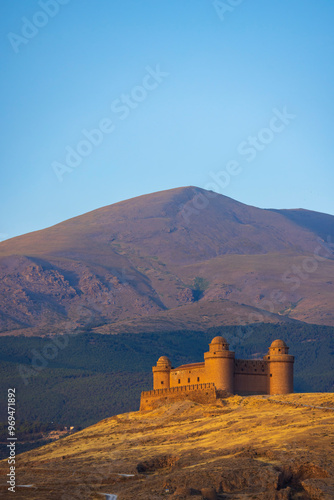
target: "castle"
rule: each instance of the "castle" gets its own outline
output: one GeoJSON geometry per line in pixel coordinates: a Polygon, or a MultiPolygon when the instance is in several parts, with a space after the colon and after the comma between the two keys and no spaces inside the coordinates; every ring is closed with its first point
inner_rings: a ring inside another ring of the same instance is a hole
{"type": "Polygon", "coordinates": [[[235,353],[229,350],[229,345],[223,337],[217,335],[209,345],[209,351],[204,354],[204,362],[182,365],[176,368],[172,368],[170,360],[165,356],[161,356],[153,368],[153,390],[142,392],[141,397],[140,410],[147,410],[152,409],[167,401],[185,399],[205,403],[214,403],[216,399],[231,394],[247,395],[256,394],[287,394],[293,392],[293,370],[294,356],[288,354],[289,349],[284,341],[276,340],[270,345],[268,354],[264,356],[262,360],[249,360],[235,359],[235,353]]]}

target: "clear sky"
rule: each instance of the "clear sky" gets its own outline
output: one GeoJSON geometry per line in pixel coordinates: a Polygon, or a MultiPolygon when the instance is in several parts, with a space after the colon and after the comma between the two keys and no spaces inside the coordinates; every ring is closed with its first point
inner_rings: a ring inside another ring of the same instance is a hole
{"type": "Polygon", "coordinates": [[[17,0],[1,2],[1,93],[1,206],[0,239],[40,229],[102,206],[146,193],[182,186],[217,187],[218,191],[242,202],[265,208],[304,208],[334,214],[334,126],[334,2],[326,0],[229,0],[217,2],[210,0],[17,0]]]}

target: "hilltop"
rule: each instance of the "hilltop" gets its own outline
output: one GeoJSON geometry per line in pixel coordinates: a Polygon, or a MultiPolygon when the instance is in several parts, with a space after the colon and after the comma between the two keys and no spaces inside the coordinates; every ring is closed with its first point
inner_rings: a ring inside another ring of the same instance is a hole
{"type": "Polygon", "coordinates": [[[260,322],[277,323],[296,321],[334,326],[333,300],[334,272],[334,255],[331,242],[334,237],[334,216],[303,210],[266,210],[246,205],[225,196],[194,187],[186,187],[145,195],[101,208],[45,229],[0,242],[0,331],[4,335],[40,335],[87,330],[99,333],[109,333],[187,329],[206,329],[213,326],[243,324],[260,322]]]}
{"type": "MultiPolygon", "coordinates": [[[[202,405],[187,401],[166,405],[152,411],[127,413],[106,419],[73,435],[38,449],[20,455],[17,460],[18,484],[32,486],[17,488],[16,498],[21,499],[102,499],[101,493],[116,495],[118,500],[190,499],[216,499],[301,500],[332,499],[334,495],[333,431],[334,415],[334,394],[294,394],[283,396],[256,396],[246,397],[234,396],[221,401],[216,405],[202,405]]],[[[4,479],[7,470],[7,461],[1,461],[1,474],[4,479]]]]}

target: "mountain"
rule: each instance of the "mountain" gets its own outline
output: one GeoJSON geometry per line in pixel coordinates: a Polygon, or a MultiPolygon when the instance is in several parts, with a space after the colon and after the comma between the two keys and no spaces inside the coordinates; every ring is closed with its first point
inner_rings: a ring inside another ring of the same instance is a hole
{"type": "MultiPolygon", "coordinates": [[[[203,405],[189,401],[183,401],[166,405],[151,411],[127,413],[108,418],[88,428],[40,448],[16,456],[17,485],[15,494],[18,499],[89,499],[108,498],[128,500],[190,499],[197,500],[255,499],[260,500],[317,499],[330,500],[334,498],[334,479],[332,433],[334,410],[334,394],[296,394],[272,397],[254,396],[243,398],[239,396],[230,397],[214,405],[203,405]]],[[[0,462],[0,473],[3,478],[0,491],[5,493],[8,470],[7,459],[0,462]]]]}
{"type": "Polygon", "coordinates": [[[277,323],[296,320],[334,326],[334,256],[332,240],[334,236],[334,216],[302,210],[266,210],[246,205],[225,196],[194,187],[185,187],[142,196],[101,208],[45,229],[0,242],[0,330],[2,334],[46,335],[81,329],[104,333],[129,332],[182,329],[203,329],[214,326],[262,322],[277,323]]]}

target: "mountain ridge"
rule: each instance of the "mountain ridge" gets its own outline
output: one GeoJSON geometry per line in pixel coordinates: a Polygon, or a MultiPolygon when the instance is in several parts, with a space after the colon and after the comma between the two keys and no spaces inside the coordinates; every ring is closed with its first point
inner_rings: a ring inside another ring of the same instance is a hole
{"type": "Polygon", "coordinates": [[[108,332],[121,330],[121,323],[131,322],[135,332],[136,324],[146,318],[148,323],[162,313],[172,324],[184,306],[185,318],[182,327],[186,328],[193,311],[192,326],[217,326],[220,317],[224,324],[237,324],[239,315],[247,324],[249,314],[245,308],[253,307],[271,323],[291,319],[322,324],[334,324],[332,302],[333,254],[331,243],[334,232],[334,216],[308,211],[261,209],[243,204],[228,197],[199,188],[188,186],[144,195],[99,208],[44,229],[6,240],[0,243],[0,300],[0,329],[2,333],[44,334],[51,329],[56,332],[110,325],[108,332]],[[305,267],[311,258],[315,268],[313,272],[303,271],[304,277],[296,290],[292,283],[298,279],[293,266],[305,267]],[[235,310],[230,317],[220,312],[227,302],[235,310]],[[203,310],[207,306],[212,320],[203,323],[203,310]],[[284,301],[272,297],[278,288],[284,301]],[[285,284],[282,278],[291,269],[292,274],[285,284]],[[197,303],[202,305],[201,312],[197,312],[197,303]]]}
{"type": "MultiPolygon", "coordinates": [[[[134,205],[133,208],[138,215],[138,205],[147,200],[152,204],[152,202],[161,201],[166,195],[171,194],[172,198],[167,205],[168,208],[175,208],[174,202],[184,194],[188,194],[187,198],[182,197],[181,202],[182,212],[187,202],[193,202],[195,195],[200,195],[206,198],[209,204],[217,196],[222,199],[227,203],[244,208],[248,210],[254,209],[257,211],[276,213],[292,219],[292,214],[300,212],[307,215],[312,214],[322,217],[326,217],[331,225],[331,232],[333,232],[333,224],[334,216],[320,212],[312,211],[300,208],[298,209],[266,209],[260,208],[237,201],[225,195],[220,194],[200,188],[192,186],[184,187],[176,188],[138,196],[124,200],[92,210],[83,214],[75,216],[53,225],[46,228],[34,231],[5,240],[1,242],[0,251],[0,256],[3,252],[3,248],[14,241],[18,242],[28,238],[33,235],[36,236],[51,230],[55,230],[60,227],[65,227],[74,223],[84,218],[99,215],[101,220],[102,213],[107,211],[112,208],[115,211],[124,207],[134,205]],[[189,197],[189,194],[194,195],[189,197]]],[[[295,222],[297,226],[302,225],[299,218],[295,216],[295,222]],[[296,220],[299,219],[299,224],[296,220]]],[[[194,210],[200,211],[203,209],[195,205],[194,210]]],[[[165,212],[161,215],[166,216],[165,212]]],[[[126,217],[122,220],[125,220],[129,217],[126,217]]],[[[138,219],[141,217],[132,217],[138,219]]],[[[204,209],[207,207],[202,205],[204,209]]]]}

